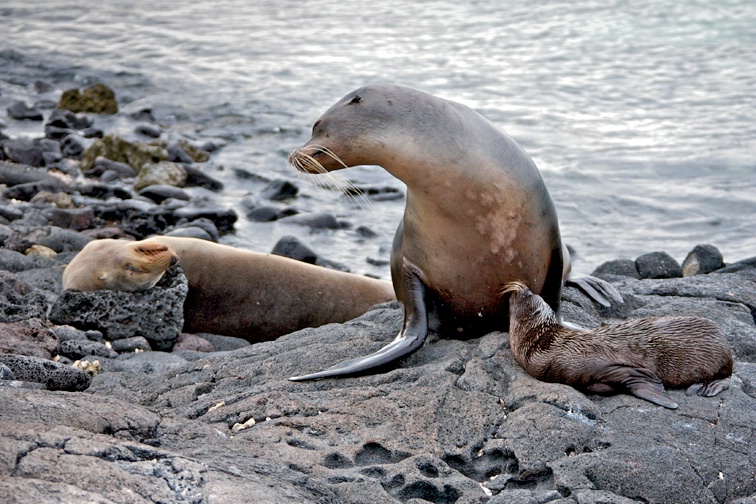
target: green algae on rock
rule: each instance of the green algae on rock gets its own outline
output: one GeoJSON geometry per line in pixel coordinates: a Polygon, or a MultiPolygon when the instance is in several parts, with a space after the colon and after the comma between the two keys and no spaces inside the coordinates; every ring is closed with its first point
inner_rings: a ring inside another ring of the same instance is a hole
{"type": "Polygon", "coordinates": [[[109,134],[97,140],[83,153],[81,161],[81,170],[86,171],[94,168],[96,158],[101,156],[112,161],[126,163],[138,172],[145,163],[156,163],[167,160],[169,155],[163,146],[137,142],[130,142],[114,134],[109,134]]]}
{"type": "Polygon", "coordinates": [[[75,113],[85,112],[86,113],[93,113],[114,114],[118,112],[118,106],[114,91],[106,85],[98,83],[86,88],[82,92],[75,88],[64,91],[57,105],[57,108],[68,110],[75,113]]]}

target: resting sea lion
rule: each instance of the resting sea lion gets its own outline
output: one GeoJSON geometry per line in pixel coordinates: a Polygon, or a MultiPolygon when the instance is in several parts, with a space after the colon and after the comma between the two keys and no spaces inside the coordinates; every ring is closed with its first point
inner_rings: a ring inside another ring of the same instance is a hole
{"type": "Polygon", "coordinates": [[[155,285],[169,266],[178,258],[188,281],[189,290],[184,307],[184,332],[205,332],[240,337],[252,342],[271,340],[299,329],[335,322],[344,322],[361,315],[373,305],[395,299],[391,283],[359,275],[341,272],[279,256],[248,251],[199,239],[159,236],[136,242],[107,239],[91,241],[79,252],[64,270],[63,285],[64,289],[91,290],[106,289],[131,291],[147,289],[155,285]]]}
{"type": "MultiPolygon", "coordinates": [[[[499,295],[502,286],[517,279],[526,279],[557,312],[562,286],[570,270],[569,257],[561,241],[556,211],[540,174],[529,156],[509,137],[482,116],[463,105],[395,84],[363,87],[343,97],[315,122],[310,140],[290,154],[289,161],[294,168],[309,173],[322,173],[362,164],[379,165],[407,184],[406,211],[394,238],[391,260],[392,279],[398,299],[405,304],[405,327],[393,343],[370,356],[341,363],[325,371],[291,379],[300,380],[352,374],[387,364],[420,348],[429,328],[443,335],[474,337],[495,330],[506,330],[508,303],[499,295]],[[419,278],[425,295],[416,299],[411,292],[415,287],[419,278]],[[408,323],[422,312],[428,314],[425,322],[408,323]],[[405,259],[412,265],[408,274],[402,264],[405,259]]],[[[614,288],[596,279],[586,278],[581,285],[595,298],[608,305],[606,297],[622,301],[614,288]]]]}
{"type": "Polygon", "coordinates": [[[687,395],[713,396],[729,388],[733,365],[731,349],[723,333],[716,324],[704,318],[688,316],[672,317],[648,317],[607,324],[588,330],[572,329],[562,326],[549,305],[539,296],[531,292],[523,282],[513,282],[503,291],[510,293],[509,330],[511,351],[516,360],[529,374],[542,381],[562,383],[595,393],[627,392],[662,406],[674,409],[678,406],[667,394],[664,387],[677,388],[689,386],[687,395]]]}

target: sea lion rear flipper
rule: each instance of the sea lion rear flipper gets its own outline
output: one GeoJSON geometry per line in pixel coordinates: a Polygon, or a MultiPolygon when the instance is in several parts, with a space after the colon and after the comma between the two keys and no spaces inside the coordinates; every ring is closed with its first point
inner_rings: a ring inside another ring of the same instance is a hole
{"type": "Polygon", "coordinates": [[[624,302],[622,296],[613,285],[601,279],[587,275],[585,276],[568,278],[565,283],[574,285],[584,292],[591,298],[602,305],[607,307],[611,306],[612,301],[621,304],[624,302]]]}
{"type": "Polygon", "coordinates": [[[612,365],[598,373],[595,380],[626,389],[635,396],[667,408],[676,409],[679,405],[671,399],[664,388],[663,384],[659,377],[647,368],[636,367],[638,368],[619,365],[612,365]]]}
{"type": "Polygon", "coordinates": [[[690,396],[696,394],[705,397],[712,397],[717,395],[730,387],[730,377],[716,380],[706,383],[700,383],[691,385],[686,391],[686,395],[690,396]]]}
{"type": "Polygon", "coordinates": [[[404,271],[407,276],[407,283],[410,301],[405,306],[405,315],[403,328],[396,339],[373,354],[339,363],[323,371],[301,376],[289,377],[290,381],[301,381],[356,374],[382,366],[414,352],[422,346],[427,336],[428,330],[428,319],[426,307],[426,289],[420,278],[421,274],[419,270],[405,259],[404,264],[404,271]]]}

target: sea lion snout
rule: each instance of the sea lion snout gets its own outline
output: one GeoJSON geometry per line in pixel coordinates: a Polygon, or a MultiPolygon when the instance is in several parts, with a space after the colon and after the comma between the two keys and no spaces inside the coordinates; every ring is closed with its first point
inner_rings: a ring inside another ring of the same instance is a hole
{"type": "Polygon", "coordinates": [[[328,169],[322,164],[327,162],[332,158],[339,159],[323,146],[304,144],[290,153],[287,159],[288,163],[298,171],[313,174],[325,173],[328,169]]]}

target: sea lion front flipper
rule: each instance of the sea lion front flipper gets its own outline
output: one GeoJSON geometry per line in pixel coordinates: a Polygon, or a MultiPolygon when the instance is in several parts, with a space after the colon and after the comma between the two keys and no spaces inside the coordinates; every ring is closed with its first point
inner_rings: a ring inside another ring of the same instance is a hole
{"type": "Polygon", "coordinates": [[[301,376],[289,377],[290,381],[302,381],[355,374],[382,366],[414,352],[422,346],[427,336],[428,330],[428,319],[426,305],[426,288],[421,279],[422,274],[418,268],[404,259],[403,263],[406,276],[410,302],[405,305],[404,326],[396,339],[373,354],[339,363],[323,371],[301,376]]]}
{"type": "Polygon", "coordinates": [[[649,369],[640,367],[631,367],[619,365],[612,365],[604,369],[597,374],[596,380],[602,382],[628,390],[631,394],[661,406],[672,409],[676,409],[679,405],[671,399],[667,393],[660,378],[649,369]]]}
{"type": "Polygon", "coordinates": [[[604,306],[609,307],[614,302],[621,304],[625,301],[613,285],[599,278],[587,275],[579,277],[570,277],[566,280],[565,284],[571,284],[577,287],[585,293],[592,299],[604,306]]]}

